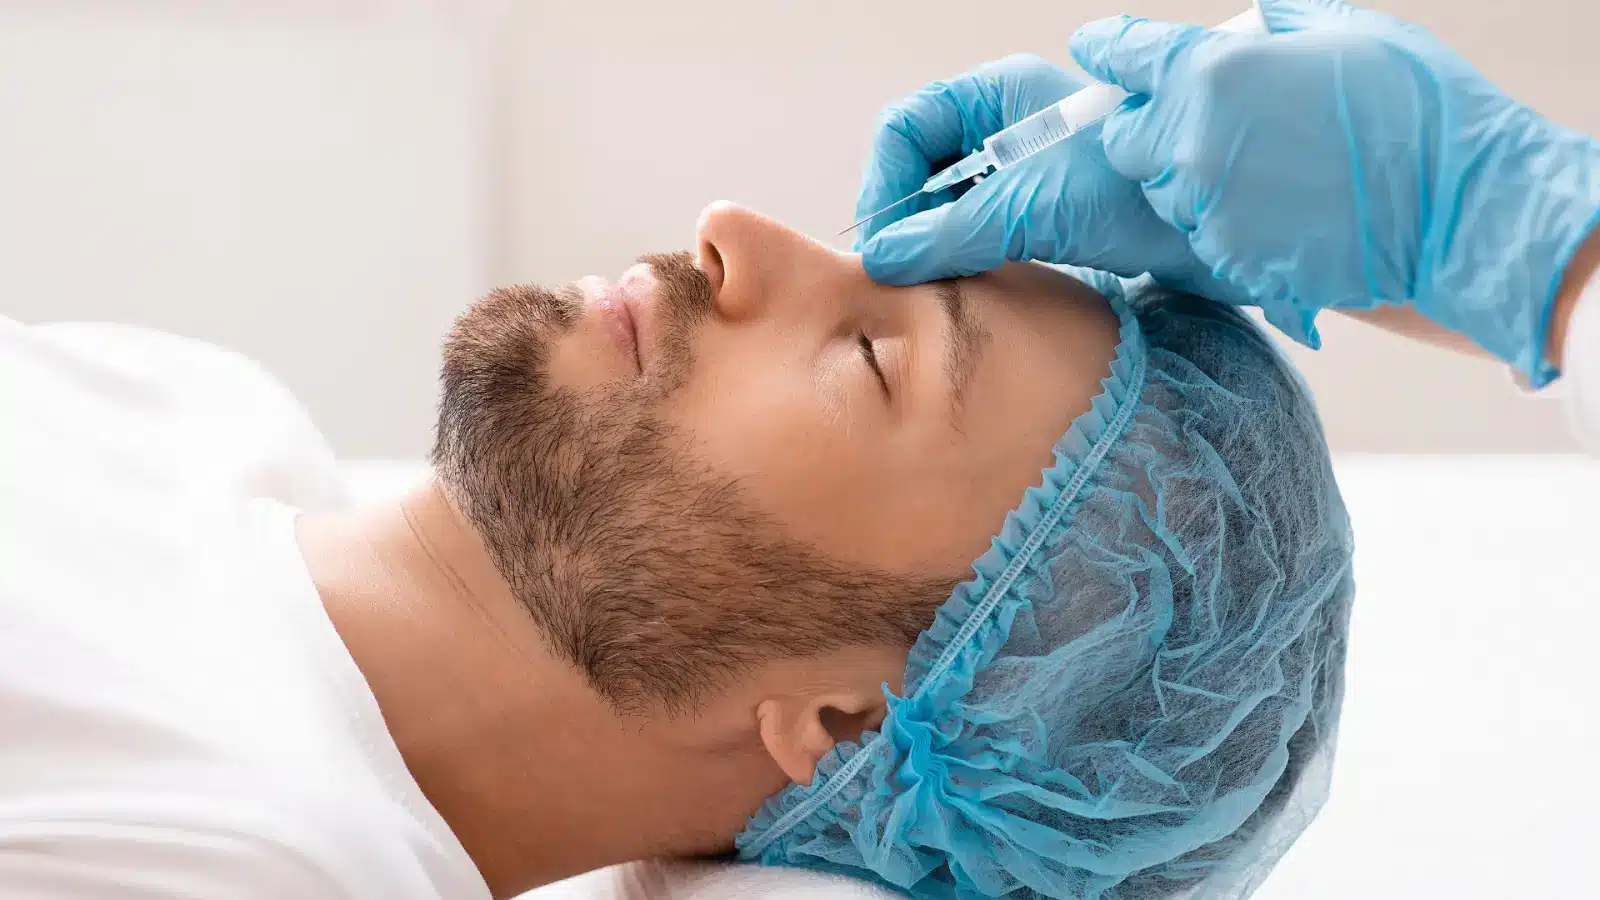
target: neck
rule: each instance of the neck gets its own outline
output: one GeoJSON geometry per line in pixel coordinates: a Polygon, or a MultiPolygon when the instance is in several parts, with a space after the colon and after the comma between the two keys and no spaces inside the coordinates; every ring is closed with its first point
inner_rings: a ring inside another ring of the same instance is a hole
{"type": "Polygon", "coordinates": [[[301,519],[299,545],[330,617],[378,700],[387,727],[417,783],[471,856],[495,896],[508,897],[552,881],[615,863],[653,856],[690,855],[722,851],[751,808],[736,795],[772,789],[766,761],[733,733],[718,735],[716,747],[691,722],[621,719],[599,698],[575,668],[551,655],[526,613],[499,576],[482,542],[454,510],[437,484],[426,484],[399,503],[351,514],[301,519]],[[730,796],[726,809],[708,809],[707,797],[730,796]],[[750,792],[728,790],[741,780],[757,786],[750,792]]]}

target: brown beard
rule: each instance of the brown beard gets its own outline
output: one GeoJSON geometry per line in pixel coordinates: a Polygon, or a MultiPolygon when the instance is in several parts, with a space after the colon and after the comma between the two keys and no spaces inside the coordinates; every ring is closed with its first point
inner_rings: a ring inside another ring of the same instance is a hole
{"type": "Polygon", "coordinates": [[[551,343],[574,326],[582,309],[580,291],[524,286],[498,289],[475,303],[456,323],[444,344],[441,399],[432,463],[452,502],[482,536],[498,569],[557,655],[580,668],[598,692],[621,712],[692,708],[705,690],[768,659],[818,655],[849,644],[909,647],[953,585],[949,578],[915,579],[845,567],[784,536],[778,525],[743,499],[736,482],[712,471],[689,452],[686,437],[654,413],[661,401],[684,383],[693,368],[693,331],[712,312],[712,286],[687,253],[647,256],[657,280],[656,311],[661,330],[650,373],[631,383],[580,393],[550,386],[547,369],[551,343]]]}

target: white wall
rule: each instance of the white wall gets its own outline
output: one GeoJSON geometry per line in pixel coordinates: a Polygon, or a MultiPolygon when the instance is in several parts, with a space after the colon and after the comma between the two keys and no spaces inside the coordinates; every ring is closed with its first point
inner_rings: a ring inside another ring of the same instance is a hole
{"type": "MultiPolygon", "coordinates": [[[[820,0],[801,4],[726,0],[600,3],[413,0],[163,0],[0,0],[0,313],[24,319],[85,316],[142,322],[231,344],[262,359],[305,398],[341,450],[351,455],[414,455],[426,446],[438,339],[454,310],[491,283],[617,273],[642,251],[686,247],[700,206],[717,197],[742,201],[814,234],[829,234],[850,221],[859,168],[877,109],[923,82],[1020,49],[1067,62],[1066,39],[1077,22],[1122,10],[1208,22],[1236,13],[1236,0],[1025,0],[995,6],[995,21],[972,23],[968,4],[942,0],[820,0]]],[[[1567,449],[1557,409],[1519,396],[1496,367],[1416,347],[1326,316],[1327,352],[1298,355],[1319,395],[1337,449],[1447,452],[1567,449]]],[[[1513,6],[1436,0],[1382,0],[1381,7],[1430,24],[1508,88],[1566,123],[1600,131],[1600,104],[1589,101],[1600,71],[1585,43],[1600,26],[1600,5],[1569,0],[1528,0],[1513,6]]]]}
{"type": "Polygon", "coordinates": [[[461,303],[492,283],[491,201],[495,194],[483,73],[468,43],[421,20],[331,15],[310,8],[255,18],[230,10],[141,12],[68,4],[68,13],[15,12],[0,27],[0,313],[26,321],[79,318],[141,323],[218,342],[259,358],[300,396],[342,453],[364,455],[419,454],[431,427],[437,342],[461,303]]]}

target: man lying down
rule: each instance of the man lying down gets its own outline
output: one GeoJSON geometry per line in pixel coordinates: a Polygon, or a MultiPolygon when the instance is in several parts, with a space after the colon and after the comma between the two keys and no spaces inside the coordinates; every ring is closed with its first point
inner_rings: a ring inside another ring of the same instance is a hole
{"type": "Polygon", "coordinates": [[[1252,324],[1231,310],[1142,286],[1106,298],[1057,270],[1023,264],[964,281],[897,290],[871,283],[858,262],[739,207],[715,205],[701,217],[696,253],[650,257],[618,282],[500,289],[470,306],[446,339],[432,479],[392,505],[346,510],[332,456],[289,396],[243,359],[181,339],[102,326],[0,327],[7,465],[0,468],[6,535],[0,555],[0,894],[19,897],[498,898],[623,860],[720,856],[842,873],[918,895],[1137,898],[1234,895],[1252,888],[1305,826],[1326,793],[1341,695],[1353,544],[1317,416],[1303,383],[1252,324]]]}

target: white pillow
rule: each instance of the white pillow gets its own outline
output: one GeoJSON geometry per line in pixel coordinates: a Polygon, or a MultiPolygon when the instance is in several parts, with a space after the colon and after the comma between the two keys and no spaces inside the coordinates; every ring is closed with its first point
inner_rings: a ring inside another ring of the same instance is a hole
{"type": "Polygon", "coordinates": [[[647,861],[612,867],[544,887],[523,896],[522,900],[754,900],[761,897],[776,900],[894,900],[900,895],[852,878],[802,870],[727,863],[647,861]]]}

